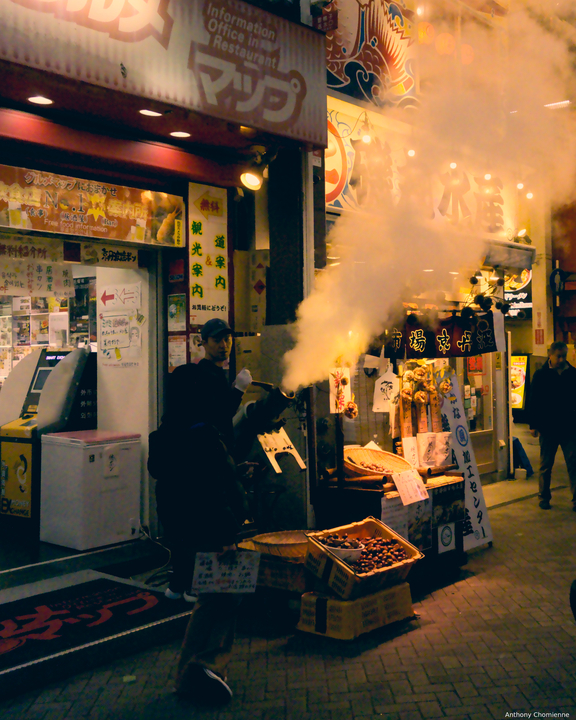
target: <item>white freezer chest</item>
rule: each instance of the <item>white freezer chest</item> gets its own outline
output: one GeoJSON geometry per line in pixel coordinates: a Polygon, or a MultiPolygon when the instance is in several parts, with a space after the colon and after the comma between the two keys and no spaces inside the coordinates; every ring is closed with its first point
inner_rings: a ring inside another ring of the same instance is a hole
{"type": "Polygon", "coordinates": [[[100,430],[77,431],[42,435],[40,541],[46,542],[81,551],[138,538],[140,511],[141,460],[140,435],[115,433],[100,430]]]}

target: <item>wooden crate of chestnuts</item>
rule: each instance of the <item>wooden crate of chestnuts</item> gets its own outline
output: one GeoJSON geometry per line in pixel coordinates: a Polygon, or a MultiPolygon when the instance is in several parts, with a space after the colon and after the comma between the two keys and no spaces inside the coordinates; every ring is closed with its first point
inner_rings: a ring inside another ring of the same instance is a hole
{"type": "Polygon", "coordinates": [[[344,599],[357,598],[399,583],[405,580],[414,563],[425,556],[418,549],[389,527],[372,516],[362,521],[319,532],[308,533],[308,545],[305,563],[307,569],[322,581],[337,595],[344,599]]]}

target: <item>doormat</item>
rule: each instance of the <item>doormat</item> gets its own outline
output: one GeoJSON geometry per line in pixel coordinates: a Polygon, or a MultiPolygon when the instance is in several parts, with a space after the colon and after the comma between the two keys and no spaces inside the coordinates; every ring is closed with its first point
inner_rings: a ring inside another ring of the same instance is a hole
{"type": "Polygon", "coordinates": [[[183,608],[181,604],[167,599],[160,593],[137,586],[102,578],[42,593],[0,605],[0,674],[29,663],[35,662],[131,631],[147,625],[181,615],[183,608]]]}

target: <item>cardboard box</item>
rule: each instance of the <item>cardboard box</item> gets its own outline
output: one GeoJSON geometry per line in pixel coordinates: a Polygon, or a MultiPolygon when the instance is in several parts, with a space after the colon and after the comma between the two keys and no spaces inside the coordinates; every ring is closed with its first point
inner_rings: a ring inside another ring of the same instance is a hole
{"type": "Polygon", "coordinates": [[[362,521],[319,532],[308,533],[308,545],[305,563],[308,570],[325,583],[332,591],[345,600],[360,597],[397,584],[405,580],[414,563],[425,556],[418,549],[389,527],[372,516],[362,521]],[[327,547],[319,542],[319,538],[325,537],[331,534],[346,532],[350,538],[359,538],[376,536],[394,540],[402,546],[408,555],[407,559],[385,568],[378,569],[366,574],[359,575],[346,563],[337,556],[327,547]]]}
{"type": "Polygon", "coordinates": [[[302,596],[300,618],[297,628],[301,631],[344,640],[354,639],[361,635],[389,624],[414,616],[409,584],[403,583],[356,600],[346,601],[317,593],[307,593],[302,596]]]}

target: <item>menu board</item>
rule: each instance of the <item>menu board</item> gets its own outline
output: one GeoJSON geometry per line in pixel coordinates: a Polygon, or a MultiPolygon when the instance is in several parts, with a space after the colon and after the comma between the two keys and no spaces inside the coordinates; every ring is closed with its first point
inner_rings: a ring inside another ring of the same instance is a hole
{"type": "Polygon", "coordinates": [[[43,171],[0,165],[0,225],[11,229],[53,233],[105,240],[119,240],[137,243],[184,247],[184,198],[165,193],[76,178],[43,171]]]}

